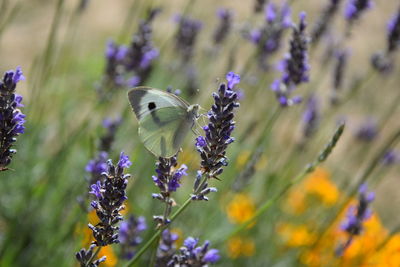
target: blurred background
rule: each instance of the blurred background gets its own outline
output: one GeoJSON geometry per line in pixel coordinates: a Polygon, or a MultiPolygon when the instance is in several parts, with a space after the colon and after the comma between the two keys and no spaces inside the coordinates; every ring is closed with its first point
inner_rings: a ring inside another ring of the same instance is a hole
{"type": "MultiPolygon", "coordinates": [[[[399,60],[393,55],[393,69],[387,73],[376,71],[371,65],[371,56],[387,47],[387,23],[400,9],[398,1],[377,1],[350,26],[343,15],[347,1],[342,1],[326,33],[317,44],[309,43],[310,80],[295,90],[305,100],[299,105],[281,108],[269,85],[281,76],[278,65],[288,52],[292,29],[283,30],[280,48],[268,57],[268,66],[260,66],[258,48],[251,40],[251,33],[265,25],[265,3],[260,12],[255,12],[256,0],[241,1],[181,0],[162,1],[144,0],[107,1],[103,0],[51,1],[40,0],[20,1],[0,0],[0,55],[2,72],[21,66],[26,80],[18,83],[17,92],[24,97],[25,133],[18,137],[15,147],[17,151],[8,170],[0,173],[0,266],[77,266],[73,253],[89,244],[91,231],[85,226],[95,215],[87,210],[90,173],[84,170],[89,161],[98,155],[101,140],[109,130],[103,126],[103,119],[121,120],[108,156],[116,161],[121,150],[129,155],[133,164],[129,171],[133,177],[129,183],[126,215],[145,216],[149,228],[141,236],[146,241],[154,231],[153,215],[162,213],[163,205],[150,197],[158,189],[150,178],[154,173],[156,159],[140,143],[137,133],[137,122],[130,109],[126,94],[130,86],[112,86],[106,82],[107,70],[106,44],[110,40],[129,47],[140,31],[140,22],[146,19],[151,9],[161,8],[150,24],[152,45],[158,52],[147,77],[137,84],[163,89],[181,89],[181,97],[208,110],[213,100],[211,95],[225,79],[226,72],[233,71],[242,77],[238,87],[241,97],[236,116],[235,142],[228,149],[229,164],[220,178],[211,182],[219,191],[210,196],[210,202],[194,202],[170,227],[180,235],[177,247],[187,235],[199,237],[201,242],[208,239],[221,254],[220,266],[241,266],[246,263],[255,266],[400,266],[400,262],[390,258],[400,247],[400,221],[397,214],[400,207],[400,198],[398,194],[400,149],[397,143],[399,127],[399,60]],[[335,248],[347,238],[338,226],[350,202],[357,200],[357,187],[364,181],[377,196],[372,204],[373,216],[368,222],[363,237],[358,237],[343,257],[334,257],[335,248]],[[332,135],[339,121],[346,121],[345,133],[327,162],[288,191],[250,227],[237,236],[229,236],[233,229],[251,217],[260,206],[274,196],[309,163],[313,162],[332,135]],[[182,14],[201,22],[192,53],[187,59],[176,45],[177,17],[182,14]],[[225,39],[218,45],[213,38],[221,22],[217,12],[221,7],[232,11],[231,27],[225,39]],[[318,122],[312,134],[306,136],[304,117],[311,95],[317,99],[318,122]],[[340,90],[334,91],[335,72],[338,50],[346,52],[347,60],[340,90]],[[382,157],[390,151],[395,158],[388,163],[382,157]],[[334,92],[339,94],[339,104],[331,104],[334,92]]],[[[195,136],[189,134],[178,160],[189,167],[188,174],[182,181],[182,186],[173,197],[179,205],[190,195],[200,159],[193,144],[195,136]]],[[[331,1],[289,1],[292,21],[297,24],[299,12],[306,11],[309,35],[322,11],[331,1]]],[[[118,245],[102,252],[108,256],[105,266],[124,266],[118,245]]],[[[148,266],[152,255],[148,251],[136,266],[148,266]]],[[[281,6],[283,1],[265,1],[281,6]]]]}

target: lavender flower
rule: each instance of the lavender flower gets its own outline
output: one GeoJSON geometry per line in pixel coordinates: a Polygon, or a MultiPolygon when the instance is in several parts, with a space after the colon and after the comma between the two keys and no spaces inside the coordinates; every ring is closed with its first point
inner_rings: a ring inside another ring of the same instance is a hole
{"type": "Polygon", "coordinates": [[[127,52],[128,48],[124,45],[117,45],[112,39],[107,42],[105,55],[106,59],[106,65],[103,78],[104,87],[109,85],[113,87],[119,88],[125,86],[125,71],[123,67],[123,62],[127,52]]]}
{"type": "Polygon", "coordinates": [[[90,262],[94,254],[94,251],[93,251],[96,246],[97,245],[92,244],[89,248],[88,250],[87,250],[83,248],[78,252],[76,254],[76,258],[80,264],[81,267],[95,267],[99,266],[99,264],[105,261],[106,261],[106,256],[101,257],[101,258],[94,261],[95,262],[90,262]]]}
{"type": "Polygon", "coordinates": [[[216,249],[209,249],[209,245],[210,245],[209,241],[205,241],[202,246],[197,246],[199,240],[192,237],[188,237],[184,242],[184,246],[179,249],[179,253],[175,254],[170,261],[167,266],[184,266],[193,267],[208,266],[208,264],[212,264],[217,262],[220,258],[219,251],[216,249]]]}
{"type": "Polygon", "coordinates": [[[136,218],[132,215],[128,219],[121,222],[119,233],[119,241],[121,245],[121,252],[124,258],[129,259],[133,258],[135,254],[135,249],[142,241],[140,235],[147,227],[146,222],[144,217],[140,217],[136,218]]]}
{"type": "Polygon", "coordinates": [[[92,230],[95,241],[94,240],[88,250],[82,249],[76,253],[76,257],[82,267],[94,267],[105,261],[107,257],[103,257],[97,260],[94,259],[98,251],[95,254],[93,251],[95,247],[101,247],[120,242],[118,235],[119,227],[115,225],[123,219],[120,213],[125,207],[124,207],[123,203],[127,198],[125,190],[126,190],[129,174],[124,174],[124,169],[129,167],[131,163],[128,158],[122,151],[117,165],[113,165],[110,159],[107,163],[108,167],[107,171],[102,174],[104,178],[91,185],[91,190],[89,193],[94,195],[96,199],[91,202],[92,209],[95,209],[97,217],[99,218],[100,222],[95,225],[89,223],[88,227],[92,230]]]}
{"type": "Polygon", "coordinates": [[[292,84],[297,85],[304,82],[308,82],[309,78],[308,73],[309,69],[307,49],[308,39],[305,34],[306,22],[305,24],[306,13],[301,11],[300,16],[300,22],[298,26],[294,28],[293,33],[292,39],[290,43],[290,55],[285,61],[285,67],[286,71],[283,77],[284,83],[288,85],[292,84]]]}
{"type": "Polygon", "coordinates": [[[234,116],[233,110],[240,106],[237,102],[237,95],[235,91],[233,91],[234,86],[240,82],[240,76],[230,71],[226,76],[227,84],[222,83],[216,93],[213,93],[214,103],[207,115],[209,120],[209,124],[203,127],[206,136],[198,136],[196,139],[196,147],[201,157],[201,171],[195,183],[195,192],[198,193],[192,196],[193,200],[207,200],[205,195],[217,189],[213,188],[207,188],[207,183],[199,184],[202,174],[206,174],[207,178],[217,178],[223,171],[223,167],[228,165],[227,159],[225,155],[228,145],[232,143],[234,139],[231,135],[235,127],[234,116]]]}
{"type": "Polygon", "coordinates": [[[90,184],[94,184],[95,183],[103,178],[103,172],[107,171],[108,166],[107,161],[108,157],[108,153],[104,151],[100,151],[97,157],[89,161],[85,168],[86,171],[91,175],[89,180],[90,184]]]}
{"type": "Polygon", "coordinates": [[[343,222],[341,226],[342,230],[348,233],[348,240],[337,248],[336,253],[337,256],[342,256],[344,252],[351,244],[354,237],[360,235],[363,230],[363,225],[364,221],[368,219],[372,215],[372,211],[369,208],[369,204],[374,200],[375,196],[374,192],[367,192],[367,188],[366,184],[362,184],[359,189],[359,199],[357,207],[351,206],[348,211],[346,218],[343,222]]]}
{"type": "Polygon", "coordinates": [[[222,44],[224,40],[225,40],[231,29],[232,23],[233,14],[231,10],[227,9],[222,9],[222,8],[218,10],[217,14],[220,20],[220,24],[219,25],[216,29],[214,33],[214,43],[218,45],[222,44]]]}
{"type": "Polygon", "coordinates": [[[392,71],[394,66],[394,62],[393,57],[389,54],[383,53],[385,52],[380,51],[373,54],[371,58],[371,63],[372,67],[380,73],[383,74],[388,74],[392,71]]]}
{"type": "Polygon", "coordinates": [[[24,125],[25,121],[25,115],[20,111],[19,107],[22,107],[22,96],[15,93],[16,86],[18,82],[24,80],[25,78],[20,67],[17,67],[15,71],[11,70],[6,72],[3,77],[2,81],[0,81],[0,147],[0,171],[4,171],[7,170],[7,166],[11,163],[12,157],[16,152],[16,150],[12,148],[17,139],[15,138],[23,133],[25,129],[24,125]]]}
{"type": "Polygon", "coordinates": [[[180,168],[176,169],[177,165],[177,156],[169,158],[162,158],[161,156],[156,164],[156,170],[157,176],[152,177],[155,184],[160,190],[160,193],[156,194],[152,194],[153,198],[160,200],[166,204],[166,213],[162,216],[154,216],[154,219],[161,224],[169,224],[169,219],[167,218],[171,211],[171,206],[175,205],[175,201],[171,197],[172,192],[175,192],[180,186],[180,182],[182,177],[187,175],[186,170],[187,170],[187,166],[183,164],[180,168]]]}
{"type": "Polygon", "coordinates": [[[93,231],[93,235],[95,239],[94,244],[97,246],[105,246],[119,242],[118,237],[118,227],[114,225],[123,219],[120,211],[124,209],[123,203],[127,198],[125,190],[127,186],[128,178],[131,176],[128,174],[124,174],[124,169],[129,167],[131,163],[126,155],[121,151],[119,162],[116,166],[112,164],[111,160],[107,161],[108,167],[107,172],[103,173],[104,181],[99,181],[91,186],[92,190],[89,192],[96,197],[96,200],[92,201],[91,205],[96,211],[96,213],[100,220],[98,224],[94,226],[90,224],[87,226],[93,231]]]}
{"type": "Polygon", "coordinates": [[[392,165],[396,163],[400,162],[400,156],[396,151],[392,150],[387,150],[382,159],[382,163],[387,166],[392,165]]]}
{"type": "Polygon", "coordinates": [[[349,23],[352,23],[360,17],[363,12],[371,8],[373,4],[374,3],[370,0],[348,0],[345,10],[345,14],[344,12],[345,17],[349,23]]]}
{"type": "Polygon", "coordinates": [[[155,48],[152,40],[152,22],[156,16],[161,10],[156,8],[157,9],[151,9],[146,19],[140,22],[138,31],[133,37],[131,43],[127,52],[126,58],[124,64],[127,72],[134,73],[129,81],[128,79],[128,85],[131,87],[135,86],[140,83],[145,83],[151,72],[153,68],[154,61],[158,58],[159,54],[159,50],[155,48]]]}
{"type": "Polygon", "coordinates": [[[356,134],[356,138],[361,141],[366,142],[370,142],[374,140],[378,134],[378,129],[377,125],[375,121],[371,119],[369,119],[360,127],[356,134]]]}
{"type": "Polygon", "coordinates": [[[282,37],[284,30],[292,26],[292,23],[290,18],[291,14],[291,10],[288,4],[285,3],[279,10],[277,6],[272,3],[268,3],[265,9],[265,23],[260,29],[256,29],[251,32],[248,37],[257,47],[257,57],[259,65],[262,69],[266,69],[269,67],[266,61],[273,53],[277,52],[280,47],[282,37]]]}
{"type": "Polygon", "coordinates": [[[388,53],[391,53],[398,49],[398,48],[400,44],[400,7],[399,9],[389,22],[387,27],[388,31],[388,35],[387,39],[388,43],[387,49],[388,53]]]}
{"type": "Polygon", "coordinates": [[[288,106],[299,103],[301,102],[301,98],[297,97],[289,98],[290,94],[295,88],[298,85],[309,80],[308,72],[309,70],[307,50],[308,39],[304,32],[306,27],[305,18],[306,14],[302,11],[300,14],[300,21],[298,26],[293,28],[293,32],[292,39],[290,43],[290,51],[282,65],[283,75],[280,80],[275,80],[271,86],[271,88],[276,94],[278,100],[281,106],[288,106]]]}
{"type": "Polygon", "coordinates": [[[371,61],[373,67],[378,71],[383,74],[388,74],[393,70],[394,64],[394,60],[393,53],[398,49],[400,42],[400,8],[398,11],[390,20],[387,27],[388,34],[387,35],[387,48],[385,52],[377,52],[372,56],[371,61]]]}
{"type": "Polygon", "coordinates": [[[178,24],[178,28],[177,32],[175,36],[175,46],[177,51],[181,54],[183,62],[189,62],[192,57],[194,53],[195,44],[196,44],[197,37],[202,27],[202,23],[200,21],[181,15],[176,16],[176,21],[178,24]]]}
{"type": "Polygon", "coordinates": [[[320,118],[320,115],[318,106],[318,102],[315,96],[313,95],[308,99],[307,104],[307,106],[306,110],[303,115],[304,130],[303,131],[304,137],[308,139],[309,138],[314,134],[318,126],[320,118]]]}
{"type": "Polygon", "coordinates": [[[156,262],[155,266],[158,267],[162,267],[167,266],[167,265],[171,260],[173,256],[176,251],[176,244],[175,244],[178,239],[178,235],[171,232],[167,229],[162,232],[160,242],[157,251],[156,262]]]}
{"type": "Polygon", "coordinates": [[[122,121],[121,117],[114,120],[107,118],[103,120],[103,126],[106,130],[106,133],[100,138],[100,142],[99,149],[101,151],[110,152],[112,145],[114,141],[116,132],[122,121]]]}
{"type": "Polygon", "coordinates": [[[105,98],[109,92],[104,91],[108,88],[120,88],[133,87],[145,82],[152,71],[154,60],[158,57],[159,53],[158,49],[155,48],[152,41],[152,28],[151,24],[153,19],[160,10],[158,9],[151,9],[146,19],[140,22],[138,32],[133,37],[130,45],[128,46],[115,44],[112,40],[108,42],[106,50],[106,65],[101,86],[98,89],[100,94],[105,98]]]}
{"type": "Polygon", "coordinates": [[[341,0],[328,0],[329,2],[324,8],[320,14],[320,15],[313,27],[311,31],[311,40],[313,44],[317,44],[322,36],[324,35],[332,24],[332,21],[334,17],[337,12],[341,0]]]}

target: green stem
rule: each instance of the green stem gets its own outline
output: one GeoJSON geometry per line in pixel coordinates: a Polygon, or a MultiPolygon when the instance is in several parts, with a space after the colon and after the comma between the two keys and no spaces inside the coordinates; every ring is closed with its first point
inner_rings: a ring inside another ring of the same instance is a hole
{"type": "Polygon", "coordinates": [[[236,227],[228,236],[228,238],[236,235],[241,232],[245,229],[270,208],[272,204],[273,204],[287,193],[292,186],[296,184],[302,180],[305,176],[314,170],[320,164],[325,161],[332,151],[343,132],[344,128],[344,124],[341,124],[337,129],[334,134],[330,141],[318,156],[312,163],[307,165],[300,174],[299,174],[292,180],[287,184],[274,196],[270,199],[265,202],[261,206],[251,218],[242,224],[236,227]]]}
{"type": "Polygon", "coordinates": [[[92,264],[93,261],[96,257],[100,251],[102,247],[97,247],[96,251],[95,251],[87,263],[87,266],[91,266],[89,265],[92,264]]]}
{"type": "Polygon", "coordinates": [[[398,129],[388,140],[381,148],[374,158],[370,161],[366,168],[359,177],[357,182],[355,186],[354,185],[349,194],[347,199],[341,204],[336,213],[323,224],[323,227],[321,233],[317,239],[312,246],[314,249],[328,232],[329,230],[337,220],[342,213],[350,202],[352,197],[358,192],[360,186],[367,181],[369,177],[377,166],[378,166],[387,150],[395,145],[399,141],[400,137],[400,129],[398,129]]]}
{"type": "MultiPolygon", "coordinates": [[[[125,266],[124,264],[125,267],[129,266],[133,266],[147,250],[157,239],[161,234],[167,227],[168,226],[163,226],[158,229],[146,243],[136,254],[133,259],[129,261],[125,266]]],[[[179,209],[171,216],[170,220],[171,220],[170,224],[175,220],[177,216],[181,213],[188,207],[191,202],[191,197],[189,197],[179,209]]]]}

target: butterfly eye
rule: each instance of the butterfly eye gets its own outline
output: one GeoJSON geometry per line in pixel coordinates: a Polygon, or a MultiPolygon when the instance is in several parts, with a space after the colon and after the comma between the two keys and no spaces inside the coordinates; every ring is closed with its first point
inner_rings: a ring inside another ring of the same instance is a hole
{"type": "Polygon", "coordinates": [[[156,108],[156,104],[154,102],[150,102],[148,105],[148,108],[150,111],[156,108]]]}

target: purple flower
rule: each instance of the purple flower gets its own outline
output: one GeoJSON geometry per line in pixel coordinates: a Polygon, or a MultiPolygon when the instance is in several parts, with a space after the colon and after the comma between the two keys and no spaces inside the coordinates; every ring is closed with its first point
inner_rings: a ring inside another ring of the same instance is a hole
{"type": "Polygon", "coordinates": [[[118,237],[118,228],[116,224],[123,219],[120,213],[124,208],[123,202],[127,199],[126,192],[127,183],[130,176],[129,174],[124,174],[124,168],[131,164],[125,155],[122,152],[117,166],[112,164],[111,160],[107,161],[108,166],[107,171],[102,174],[103,178],[102,181],[98,181],[92,185],[90,193],[95,195],[96,199],[90,204],[95,210],[100,222],[95,225],[89,224],[88,227],[92,230],[95,241],[92,243],[98,246],[105,246],[119,242],[118,237]]]}
{"type": "Polygon", "coordinates": [[[102,194],[101,190],[102,186],[101,181],[97,181],[94,185],[93,183],[90,187],[91,188],[91,192],[90,190],[89,193],[95,195],[97,199],[101,199],[102,198],[102,194]]]}
{"type": "Polygon", "coordinates": [[[338,95],[337,97],[338,91],[342,88],[343,82],[343,77],[345,73],[347,62],[349,56],[349,52],[345,50],[340,50],[335,53],[335,64],[334,68],[333,87],[333,93],[331,98],[331,102],[332,104],[336,104],[338,99],[338,95]]]}
{"type": "Polygon", "coordinates": [[[399,46],[400,42],[400,9],[399,9],[396,14],[392,17],[388,24],[387,31],[388,29],[388,35],[387,40],[388,38],[388,44],[387,49],[388,53],[391,53],[397,50],[399,46]]]}
{"type": "Polygon", "coordinates": [[[119,233],[119,241],[121,245],[122,254],[124,258],[129,259],[133,258],[135,254],[135,249],[142,241],[140,235],[143,231],[147,229],[145,218],[141,216],[136,218],[136,217],[132,215],[126,220],[122,221],[120,226],[119,233]]]}
{"type": "MultiPolygon", "coordinates": [[[[208,125],[203,128],[205,136],[196,137],[196,147],[201,157],[201,170],[207,179],[212,178],[217,178],[223,171],[223,167],[227,166],[226,149],[234,140],[231,135],[235,127],[234,116],[233,110],[240,106],[237,102],[237,93],[232,90],[232,87],[240,80],[239,76],[233,73],[227,74],[228,86],[224,83],[221,84],[217,92],[213,93],[214,103],[207,115],[209,119],[208,125]]],[[[192,200],[207,200],[206,194],[215,190],[211,190],[207,187],[207,183],[203,183],[201,189],[200,186],[199,179],[196,179],[195,186],[195,192],[198,192],[192,196],[192,200]]]]}
{"type": "Polygon", "coordinates": [[[362,184],[359,189],[359,200],[357,206],[351,206],[348,210],[346,217],[346,219],[342,222],[341,227],[342,230],[348,233],[348,237],[347,241],[339,246],[336,251],[336,256],[342,256],[344,252],[351,244],[354,237],[361,234],[363,230],[363,225],[364,221],[368,219],[373,214],[369,208],[369,204],[374,200],[375,196],[374,192],[367,192],[367,184],[362,184]]]}
{"type": "Polygon", "coordinates": [[[392,150],[387,150],[382,159],[382,163],[387,166],[392,165],[396,163],[400,162],[400,157],[398,153],[396,151],[392,150]]]}
{"type": "Polygon", "coordinates": [[[198,147],[205,147],[207,145],[206,140],[203,136],[198,136],[196,139],[196,141],[195,146],[198,147]]]}
{"type": "Polygon", "coordinates": [[[378,133],[378,127],[377,123],[373,120],[372,119],[368,119],[359,129],[356,134],[356,138],[361,141],[366,142],[370,142],[374,140],[377,137],[378,133]]]}
{"type": "MultiPolygon", "coordinates": [[[[170,207],[173,205],[174,201],[171,197],[171,194],[177,190],[180,186],[181,180],[183,176],[187,176],[187,166],[183,164],[177,170],[177,156],[174,156],[170,158],[162,158],[161,156],[156,164],[156,170],[157,175],[152,177],[153,181],[160,191],[160,193],[156,194],[152,194],[152,198],[160,200],[170,207]]],[[[168,218],[170,212],[169,212],[162,216],[153,216],[154,220],[162,224],[166,224],[170,222],[168,218]]],[[[167,209],[171,212],[171,207],[167,209]]]]}
{"type": "Polygon", "coordinates": [[[282,37],[284,30],[292,26],[291,15],[291,11],[289,5],[286,3],[279,8],[271,2],[269,2],[265,9],[265,24],[259,29],[254,29],[248,33],[246,37],[253,43],[257,46],[258,57],[257,57],[259,66],[263,69],[267,69],[269,66],[267,60],[273,53],[277,52],[280,46],[282,37]]]}
{"type": "Polygon", "coordinates": [[[305,24],[306,12],[301,12],[299,16],[300,20],[298,27],[294,29],[291,42],[290,43],[290,53],[289,57],[285,61],[285,72],[282,79],[288,86],[294,85],[298,85],[304,82],[308,82],[309,78],[308,73],[309,69],[307,49],[308,39],[305,34],[306,22],[305,24]]]}
{"type": "Polygon", "coordinates": [[[221,8],[217,10],[217,15],[219,19],[220,19],[219,24],[214,33],[214,44],[222,44],[227,37],[229,33],[231,30],[232,25],[233,13],[228,9],[221,8]]]}
{"type": "Polygon", "coordinates": [[[194,53],[194,50],[198,35],[202,27],[202,23],[200,21],[187,17],[183,15],[179,15],[175,17],[175,20],[178,24],[178,28],[177,32],[175,36],[175,43],[176,51],[182,55],[184,63],[185,62],[189,61],[192,57],[194,53]]]}
{"type": "Polygon", "coordinates": [[[108,153],[103,151],[98,154],[98,156],[94,159],[89,161],[85,168],[86,171],[93,174],[100,175],[107,170],[107,163],[108,153]]]}
{"type": "Polygon", "coordinates": [[[116,44],[112,41],[108,41],[105,54],[106,58],[106,66],[103,77],[103,80],[99,90],[103,97],[107,97],[110,92],[104,92],[109,88],[118,88],[133,87],[145,82],[149,76],[152,70],[154,62],[159,55],[158,49],[155,48],[152,41],[152,28],[151,24],[159,9],[152,9],[149,13],[146,19],[140,22],[138,32],[134,34],[131,42],[129,46],[116,44]]]}
{"type": "Polygon", "coordinates": [[[198,238],[188,237],[184,242],[184,246],[188,248],[189,250],[193,250],[197,244],[198,242],[198,238]]]}
{"type": "Polygon", "coordinates": [[[289,54],[285,55],[285,59],[277,66],[283,71],[282,78],[274,81],[271,85],[271,89],[275,92],[278,101],[282,107],[290,106],[301,102],[301,98],[297,96],[291,98],[290,95],[293,90],[301,83],[308,82],[309,78],[308,73],[309,70],[307,48],[308,44],[308,39],[304,32],[306,27],[305,19],[306,15],[303,11],[299,16],[300,20],[299,25],[293,28],[293,32],[292,39],[290,43],[290,49],[289,54]]]}
{"type": "Polygon", "coordinates": [[[231,71],[232,72],[229,72],[226,76],[227,84],[229,89],[232,90],[233,90],[234,86],[239,83],[240,83],[240,76],[231,71]]]}
{"type": "MultiPolygon", "coordinates": [[[[16,84],[20,81],[25,80],[25,76],[24,78],[23,73],[20,66],[17,66],[13,76],[13,83],[16,84]]],[[[10,73],[13,73],[13,71],[10,71],[10,73]]]]}
{"type": "Polygon", "coordinates": [[[156,265],[154,266],[167,266],[167,265],[176,251],[176,241],[177,241],[179,237],[178,235],[173,233],[166,229],[162,232],[161,237],[157,251],[156,260],[156,265]]]}
{"type": "Polygon", "coordinates": [[[20,67],[17,67],[15,71],[11,70],[6,72],[0,82],[0,137],[1,141],[0,156],[0,171],[8,170],[6,166],[10,164],[13,156],[16,152],[16,150],[12,148],[17,139],[16,137],[25,132],[25,113],[24,115],[18,107],[23,107],[22,103],[22,96],[15,93],[15,90],[18,82],[24,80],[25,78],[20,67]]]}
{"type": "Polygon", "coordinates": [[[348,0],[345,10],[344,14],[346,19],[350,22],[351,22],[359,18],[362,13],[372,7],[373,3],[371,0],[348,0]]]}
{"type": "Polygon", "coordinates": [[[216,249],[211,249],[207,251],[203,258],[203,261],[207,263],[216,263],[220,258],[219,251],[216,249]]]}
{"type": "Polygon", "coordinates": [[[209,241],[205,241],[203,245],[196,247],[198,240],[192,237],[188,237],[184,242],[184,244],[172,258],[169,262],[167,266],[206,266],[210,263],[216,263],[220,258],[218,249],[209,249],[209,245],[210,245],[209,241]]]}
{"type": "Polygon", "coordinates": [[[122,169],[124,168],[128,168],[133,164],[131,163],[133,162],[129,161],[129,157],[128,156],[123,153],[125,152],[121,152],[120,154],[120,158],[118,162],[118,167],[122,169]]]}

